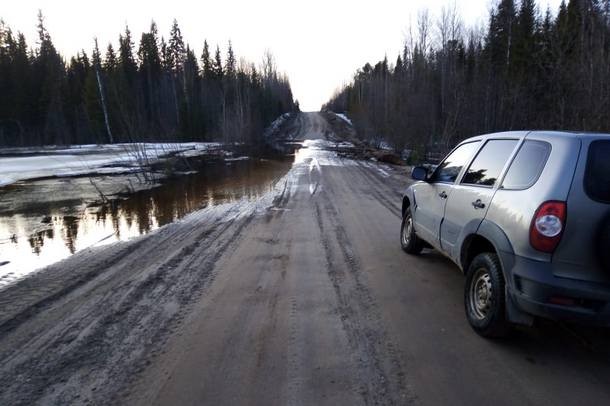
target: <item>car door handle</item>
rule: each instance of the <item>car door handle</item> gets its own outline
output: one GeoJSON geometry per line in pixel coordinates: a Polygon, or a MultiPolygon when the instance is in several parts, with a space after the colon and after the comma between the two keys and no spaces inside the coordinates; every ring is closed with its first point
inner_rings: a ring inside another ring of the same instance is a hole
{"type": "Polygon", "coordinates": [[[472,202],[473,207],[476,209],[481,209],[485,208],[485,204],[479,199],[475,200],[477,201],[472,202]]]}
{"type": "Polygon", "coordinates": [[[441,191],[443,192],[439,193],[439,195],[442,199],[446,199],[448,196],[445,191],[441,191]]]}

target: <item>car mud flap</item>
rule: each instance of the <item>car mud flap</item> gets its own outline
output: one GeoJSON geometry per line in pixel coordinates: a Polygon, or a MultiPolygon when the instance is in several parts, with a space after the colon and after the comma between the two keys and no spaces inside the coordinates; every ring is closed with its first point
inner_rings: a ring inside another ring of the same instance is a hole
{"type": "Polygon", "coordinates": [[[527,326],[532,326],[535,318],[531,315],[520,310],[514,302],[511,294],[507,287],[505,292],[506,304],[506,313],[508,321],[512,323],[527,326]]]}

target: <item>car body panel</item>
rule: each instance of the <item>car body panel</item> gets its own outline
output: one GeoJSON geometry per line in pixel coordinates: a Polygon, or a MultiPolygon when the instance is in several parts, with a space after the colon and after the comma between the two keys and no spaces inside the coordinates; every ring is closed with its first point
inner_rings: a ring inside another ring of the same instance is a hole
{"type": "Polygon", "coordinates": [[[587,156],[591,142],[598,139],[610,140],[610,136],[594,137],[590,136],[582,139],[581,157],[575,172],[575,180],[572,184],[567,203],[568,212],[567,216],[568,220],[562,239],[552,259],[554,276],[610,284],[610,270],[603,269],[597,257],[599,227],[605,218],[610,215],[610,204],[596,201],[587,195],[584,185],[585,172],[588,160],[587,156]]]}
{"type": "MultiPolygon", "coordinates": [[[[462,177],[464,172],[481,147],[481,142],[474,150],[473,148],[472,154],[463,166],[460,171],[454,182],[447,182],[443,181],[433,182],[418,182],[409,188],[411,194],[416,205],[413,211],[414,227],[417,234],[435,248],[444,253],[449,254],[442,249],[440,239],[441,225],[444,215],[446,205],[454,189],[456,182],[462,177]]],[[[463,145],[481,141],[485,137],[479,136],[468,139],[459,144],[445,157],[441,160],[441,164],[456,150],[463,145]]]]}
{"type": "Polygon", "coordinates": [[[535,250],[531,245],[529,239],[530,226],[535,212],[542,203],[551,200],[566,201],[578,159],[578,152],[580,148],[580,139],[573,137],[555,137],[551,134],[543,133],[527,134],[526,139],[530,139],[549,142],[552,149],[546,164],[536,183],[527,189],[521,190],[498,189],[494,196],[493,201],[486,215],[486,219],[498,225],[506,234],[513,245],[515,255],[531,258],[540,261],[550,261],[552,255],[535,250]]]}
{"type": "Polygon", "coordinates": [[[413,202],[415,203],[414,208],[412,211],[415,229],[418,236],[428,242],[433,246],[440,249],[439,236],[440,226],[443,216],[447,199],[440,196],[444,192],[448,197],[451,193],[452,184],[442,183],[431,184],[424,182],[420,182],[412,187],[413,202]]]}
{"type": "Polygon", "coordinates": [[[452,258],[455,260],[459,260],[460,247],[467,236],[464,231],[469,230],[475,233],[490,206],[495,189],[491,188],[466,186],[462,185],[455,185],[445,207],[445,214],[442,220],[440,238],[441,249],[452,258]],[[472,203],[478,201],[485,206],[482,208],[475,208],[472,203]]]}

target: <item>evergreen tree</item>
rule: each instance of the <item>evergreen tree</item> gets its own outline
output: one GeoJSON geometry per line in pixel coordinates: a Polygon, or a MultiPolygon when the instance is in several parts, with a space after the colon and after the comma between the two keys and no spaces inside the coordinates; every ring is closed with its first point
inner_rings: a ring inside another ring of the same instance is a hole
{"type": "Polygon", "coordinates": [[[107,139],[105,135],[103,110],[100,95],[101,79],[100,75],[101,63],[101,57],[98,45],[97,38],[94,41],[94,47],[91,58],[91,66],[86,72],[84,87],[84,100],[89,121],[89,125],[96,142],[102,143],[107,139]]]}
{"type": "Polygon", "coordinates": [[[34,73],[39,81],[35,89],[39,92],[37,111],[37,119],[42,128],[42,141],[45,143],[52,143],[57,140],[61,144],[67,143],[66,135],[67,129],[65,123],[63,114],[62,95],[61,93],[64,82],[65,74],[63,61],[53,45],[51,38],[44,24],[44,18],[40,10],[39,12],[37,25],[39,46],[36,52],[36,57],[34,65],[34,73]]]}
{"type": "Polygon", "coordinates": [[[133,51],[134,45],[129,28],[126,26],[124,34],[119,36],[119,66],[125,78],[130,85],[134,83],[137,72],[137,65],[135,60],[133,51]]]}
{"type": "Polygon", "coordinates": [[[231,41],[229,41],[227,56],[225,67],[225,71],[227,76],[231,78],[233,78],[236,74],[236,62],[235,57],[232,46],[231,41]]]}
{"type": "Polygon", "coordinates": [[[274,81],[263,82],[255,69],[238,68],[231,45],[224,66],[218,48],[214,59],[210,58],[207,41],[204,45],[201,71],[192,48],[185,44],[176,21],[171,28],[169,44],[159,38],[156,23],[152,23],[149,31],[142,34],[136,52],[129,27],[120,36],[117,50],[109,43],[103,57],[96,40],[89,57],[84,50],[69,58],[67,65],[56,49],[46,28],[43,16],[39,13],[37,46],[33,50],[28,47],[22,34],[15,34],[0,20],[0,98],[0,145],[31,145],[104,142],[112,141],[207,140],[257,141],[261,139],[264,127],[277,117],[269,114],[281,114],[294,108],[288,80],[270,71],[274,81]]]}
{"type": "Polygon", "coordinates": [[[491,14],[488,42],[488,47],[490,52],[491,62],[495,68],[506,69],[509,67],[511,60],[511,52],[513,47],[516,15],[514,1],[512,0],[501,0],[497,9],[491,14]]]}
{"type": "Polygon", "coordinates": [[[172,69],[176,72],[182,70],[186,55],[185,45],[182,36],[181,31],[179,27],[176,19],[174,19],[171,30],[169,39],[169,43],[168,47],[170,62],[172,69]]]}
{"type": "Polygon", "coordinates": [[[112,43],[109,43],[107,47],[106,53],[105,55],[103,67],[106,72],[113,73],[117,70],[118,66],[118,62],[116,54],[113,47],[112,43]]]}
{"type": "Polygon", "coordinates": [[[139,67],[140,76],[141,75],[145,109],[146,122],[152,126],[150,132],[158,128],[159,116],[158,90],[161,77],[161,59],[158,44],[158,35],[156,23],[153,21],[150,27],[150,31],[142,34],[138,51],[139,67]]]}
{"type": "Polygon", "coordinates": [[[219,46],[217,46],[214,59],[212,66],[212,69],[216,78],[217,79],[221,79],[223,76],[223,68],[221,54],[219,46]]]}
{"type": "Polygon", "coordinates": [[[167,44],[164,37],[161,37],[160,48],[161,57],[162,65],[162,70],[165,72],[170,72],[172,69],[172,57],[167,44]]]}
{"type": "MultiPolygon", "coordinates": [[[[464,38],[459,36],[430,48],[420,21],[419,39],[405,42],[404,50],[392,72],[386,72],[386,61],[382,60],[373,66],[367,64],[357,71],[352,82],[332,97],[325,107],[337,111],[347,111],[357,126],[359,137],[372,143],[380,135],[399,149],[405,146],[422,153],[435,148],[447,148],[458,140],[477,134],[503,130],[543,128],[610,131],[610,25],[608,21],[608,0],[572,0],[561,4],[555,18],[549,9],[544,16],[538,14],[534,0],[521,0],[516,8],[514,0],[501,0],[491,9],[486,34],[472,28],[464,38]]],[[[439,30],[446,29],[445,21],[439,21],[439,30]]]]}
{"type": "Polygon", "coordinates": [[[202,68],[202,74],[205,79],[211,79],[214,75],[213,67],[213,63],[211,57],[207,40],[204,40],[204,44],[201,58],[202,68]]]}

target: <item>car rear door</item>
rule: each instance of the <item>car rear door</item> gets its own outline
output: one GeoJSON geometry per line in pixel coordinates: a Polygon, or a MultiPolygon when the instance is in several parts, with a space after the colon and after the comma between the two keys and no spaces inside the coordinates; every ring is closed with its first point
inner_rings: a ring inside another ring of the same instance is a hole
{"type": "Polygon", "coordinates": [[[561,277],[610,284],[610,247],[609,243],[610,233],[610,137],[590,138],[582,138],[582,148],[568,197],[567,204],[567,213],[565,229],[560,242],[552,258],[554,275],[561,277]]]}
{"type": "Polygon", "coordinates": [[[487,140],[463,175],[459,183],[454,186],[445,208],[445,212],[440,229],[440,241],[441,249],[455,260],[459,261],[461,242],[465,236],[475,232],[485,216],[502,175],[520,140],[519,138],[509,138],[505,139],[491,139],[487,140]]]}
{"type": "Polygon", "coordinates": [[[440,248],[439,239],[440,224],[443,217],[446,203],[450,197],[453,185],[464,167],[468,164],[480,145],[480,140],[463,143],[455,148],[439,165],[430,177],[426,182],[421,182],[413,186],[415,205],[415,209],[413,213],[414,224],[416,232],[421,238],[427,241],[437,248],[440,248]]]}

